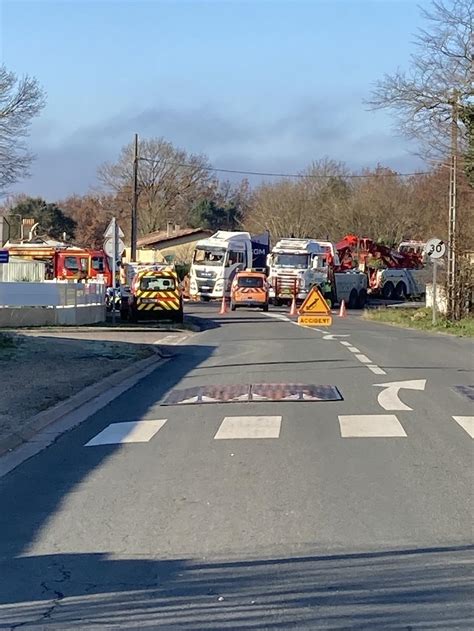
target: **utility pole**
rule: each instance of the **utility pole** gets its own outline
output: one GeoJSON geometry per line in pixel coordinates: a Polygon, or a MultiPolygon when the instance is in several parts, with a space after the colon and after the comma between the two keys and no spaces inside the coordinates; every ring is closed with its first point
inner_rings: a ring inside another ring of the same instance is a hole
{"type": "Polygon", "coordinates": [[[448,259],[447,282],[447,314],[448,318],[455,318],[457,309],[456,275],[457,269],[457,226],[456,222],[457,206],[457,164],[458,142],[458,92],[454,90],[452,104],[451,137],[450,181],[449,182],[449,212],[448,235],[448,259]]]}
{"type": "Polygon", "coordinates": [[[137,242],[137,217],[138,195],[138,134],[135,133],[134,142],[133,178],[133,192],[132,205],[131,228],[131,260],[136,262],[137,242]]]}

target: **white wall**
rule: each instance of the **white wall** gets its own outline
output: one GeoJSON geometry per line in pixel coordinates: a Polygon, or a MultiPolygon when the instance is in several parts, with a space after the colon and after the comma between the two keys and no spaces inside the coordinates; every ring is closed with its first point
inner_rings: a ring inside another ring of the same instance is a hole
{"type": "Polygon", "coordinates": [[[47,324],[70,325],[88,324],[105,321],[106,312],[105,307],[105,285],[98,283],[73,283],[57,281],[34,283],[18,282],[4,283],[0,282],[0,326],[42,326],[47,324]]]}

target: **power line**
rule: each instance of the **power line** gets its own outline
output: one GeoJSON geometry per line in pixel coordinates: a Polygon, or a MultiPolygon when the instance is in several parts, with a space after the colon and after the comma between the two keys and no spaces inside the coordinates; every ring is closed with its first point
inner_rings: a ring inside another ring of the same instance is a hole
{"type": "MultiPolygon", "coordinates": [[[[171,165],[182,168],[198,168],[202,170],[222,173],[246,175],[251,175],[269,177],[282,177],[304,179],[329,179],[333,178],[352,179],[358,179],[378,177],[410,177],[422,175],[429,175],[431,171],[404,173],[397,173],[393,172],[387,173],[355,174],[341,175],[343,174],[334,175],[312,174],[297,174],[270,172],[253,171],[234,169],[228,169],[184,163],[179,163],[169,162],[165,160],[164,162],[171,165]]],[[[159,160],[149,159],[150,158],[139,157],[138,160],[151,163],[159,162],[159,160]]]]}

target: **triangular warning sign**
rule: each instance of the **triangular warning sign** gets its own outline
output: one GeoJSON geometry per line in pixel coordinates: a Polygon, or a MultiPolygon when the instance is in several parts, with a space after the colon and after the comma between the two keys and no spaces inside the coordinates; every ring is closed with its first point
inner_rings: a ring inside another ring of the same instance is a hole
{"type": "Polygon", "coordinates": [[[299,310],[299,315],[330,315],[331,311],[323,296],[318,288],[313,287],[310,291],[299,310]]]}

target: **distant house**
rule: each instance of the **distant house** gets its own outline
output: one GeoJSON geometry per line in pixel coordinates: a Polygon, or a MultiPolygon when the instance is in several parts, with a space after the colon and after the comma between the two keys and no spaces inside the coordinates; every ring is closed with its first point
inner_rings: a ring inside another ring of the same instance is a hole
{"type": "Polygon", "coordinates": [[[157,250],[165,257],[170,257],[177,262],[190,262],[193,250],[197,241],[207,238],[212,234],[212,231],[201,228],[182,228],[177,225],[168,224],[168,229],[151,233],[137,240],[137,248],[140,250],[157,250]]]}

